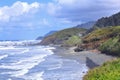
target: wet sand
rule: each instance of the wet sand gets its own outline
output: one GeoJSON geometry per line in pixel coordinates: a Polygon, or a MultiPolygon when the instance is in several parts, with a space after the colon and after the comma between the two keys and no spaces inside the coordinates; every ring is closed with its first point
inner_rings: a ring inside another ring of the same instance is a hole
{"type": "Polygon", "coordinates": [[[98,66],[102,65],[103,63],[113,59],[115,59],[115,57],[109,55],[103,54],[98,51],[94,50],[88,51],[74,52],[74,48],[76,47],[67,48],[63,47],[57,47],[55,48],[57,49],[53,50],[56,56],[57,55],[58,55],[62,57],[63,58],[73,59],[79,62],[80,63],[86,64],[86,66],[90,69],[91,69],[98,66]]]}

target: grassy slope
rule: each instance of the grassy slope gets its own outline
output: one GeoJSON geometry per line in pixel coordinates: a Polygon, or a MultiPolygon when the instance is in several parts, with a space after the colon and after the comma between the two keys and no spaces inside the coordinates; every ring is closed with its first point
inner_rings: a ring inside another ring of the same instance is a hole
{"type": "Polygon", "coordinates": [[[104,53],[117,56],[120,56],[120,37],[118,36],[113,38],[112,38],[103,43],[99,48],[99,50],[103,52],[104,53]]]}
{"type": "Polygon", "coordinates": [[[82,42],[80,37],[75,35],[74,35],[71,37],[63,43],[63,45],[72,46],[76,46],[77,44],[81,44],[81,42],[82,42]]]}
{"type": "Polygon", "coordinates": [[[120,34],[120,26],[116,26],[118,27],[111,27],[99,29],[96,30],[86,36],[85,35],[84,41],[90,42],[93,41],[104,39],[113,37],[120,34]]]}
{"type": "MultiPolygon", "coordinates": [[[[95,43],[99,43],[100,45],[99,44],[97,48],[101,51],[107,54],[118,56],[120,56],[120,26],[116,26],[118,27],[114,27],[99,29],[95,31],[90,34],[87,35],[84,39],[85,43],[87,44],[92,43],[93,46],[95,43]]],[[[120,59],[115,60],[110,62],[107,62],[101,66],[89,71],[87,75],[84,78],[84,80],[120,80],[120,59]]]]}
{"type": "MultiPolygon", "coordinates": [[[[75,38],[72,36],[77,35],[79,34],[77,33],[85,32],[86,30],[87,29],[79,28],[68,28],[70,29],[65,29],[57,32],[49,36],[48,35],[45,39],[44,37],[43,41],[40,43],[44,45],[47,44],[45,45],[52,44],[61,44],[65,43],[65,41],[70,40],[68,39],[72,37],[75,38]]],[[[68,42],[69,42],[70,41],[68,41],[68,42]]]]}
{"type": "Polygon", "coordinates": [[[115,26],[117,27],[111,27],[99,29],[96,30],[84,37],[83,40],[84,46],[82,47],[86,47],[87,49],[87,47],[91,49],[96,48],[97,48],[103,43],[107,41],[108,39],[113,38],[119,35],[120,35],[120,26],[115,26]]]}
{"type": "Polygon", "coordinates": [[[87,75],[85,75],[83,80],[120,80],[120,59],[119,59],[109,62],[104,63],[103,66],[101,66],[89,71],[87,75]]]}

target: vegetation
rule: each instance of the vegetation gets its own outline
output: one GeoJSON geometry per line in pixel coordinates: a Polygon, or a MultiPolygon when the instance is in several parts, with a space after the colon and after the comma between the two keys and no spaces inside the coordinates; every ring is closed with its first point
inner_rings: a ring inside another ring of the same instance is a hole
{"type": "Polygon", "coordinates": [[[81,44],[82,41],[81,40],[79,36],[73,35],[75,36],[70,37],[69,39],[65,41],[63,45],[70,46],[75,46],[79,44],[81,44]]]}
{"type": "MultiPolygon", "coordinates": [[[[86,36],[84,37],[83,41],[85,48],[90,47],[92,48],[90,49],[96,48],[100,50],[102,52],[106,54],[112,55],[120,57],[120,26],[117,25],[120,25],[120,12],[116,14],[109,17],[104,17],[98,20],[94,26],[94,27],[89,30],[88,32],[92,32],[90,33],[86,36]],[[97,48],[96,46],[97,44],[97,48]]],[[[101,66],[91,70],[85,75],[83,80],[120,80],[120,59],[115,59],[117,60],[110,61],[105,63],[101,66]]]]}
{"type": "Polygon", "coordinates": [[[103,52],[104,53],[117,56],[120,56],[120,37],[118,36],[114,38],[112,38],[103,43],[99,48],[99,50],[103,52]]]}
{"type": "MultiPolygon", "coordinates": [[[[86,24],[75,26],[77,27],[62,30],[55,33],[44,38],[42,42],[40,43],[45,45],[52,44],[59,44],[65,46],[74,46],[78,44],[80,44],[77,49],[79,50],[84,49],[98,49],[102,52],[111,55],[119,56],[120,58],[120,12],[118,13],[113,15],[109,17],[104,17],[100,19],[94,24],[92,22],[93,27],[86,32],[86,29],[80,28],[86,25],[91,27],[91,25],[90,24],[86,24]],[[79,33],[86,34],[83,38],[80,38],[78,35],[79,33]]],[[[83,80],[120,80],[120,59],[115,59],[117,60],[107,62],[103,64],[103,65],[91,70],[85,75],[83,80]]]]}
{"type": "MultiPolygon", "coordinates": [[[[73,41],[73,38],[77,39],[75,38],[77,37],[72,37],[75,36],[76,36],[80,33],[85,33],[86,31],[86,29],[80,28],[68,28],[70,29],[65,29],[57,32],[51,35],[44,38],[41,43],[42,45],[55,44],[64,44],[66,41],[66,43],[70,43],[72,41],[68,38],[71,38],[73,41]]],[[[78,36],[77,38],[78,39],[78,36]]],[[[76,40],[75,40],[75,41],[76,41],[76,40]]]]}
{"type": "Polygon", "coordinates": [[[85,45],[88,45],[87,46],[86,49],[88,47],[97,48],[102,52],[108,54],[118,56],[120,56],[120,26],[115,26],[117,27],[112,27],[104,28],[96,30],[84,37],[83,41],[85,45]],[[87,44],[92,44],[90,45],[87,44]]]}
{"type": "MultiPolygon", "coordinates": [[[[88,48],[86,47],[91,47],[91,49],[95,48],[99,48],[101,46],[100,50],[104,51],[101,49],[105,48],[103,47],[105,45],[103,43],[107,44],[105,42],[110,39],[113,38],[117,38],[115,37],[119,38],[120,32],[120,26],[115,26],[117,27],[110,27],[99,29],[96,30],[90,33],[83,38],[83,42],[84,46],[82,47],[88,48]],[[103,45],[102,47],[101,45],[102,43],[103,45]]],[[[114,48],[116,46],[115,44],[114,48]]]]}
{"type": "MultiPolygon", "coordinates": [[[[80,44],[77,49],[81,51],[81,49],[98,49],[102,52],[111,55],[119,56],[120,58],[120,12],[118,13],[113,15],[109,17],[104,17],[100,19],[94,24],[92,22],[93,27],[86,32],[86,29],[80,28],[86,25],[89,26],[87,24],[79,25],[73,28],[65,29],[57,32],[44,38],[41,43],[41,44],[45,45],[52,44],[59,44],[65,46],[74,46],[78,44],[80,44]],[[83,34],[87,33],[86,34],[83,38],[80,38],[78,35],[79,33],[83,34]]],[[[103,64],[103,65],[91,70],[85,75],[83,80],[120,80],[120,59],[115,59],[117,60],[107,62],[103,64]]]]}
{"type": "Polygon", "coordinates": [[[117,27],[110,27],[99,29],[96,30],[84,37],[84,41],[88,42],[100,40],[114,37],[120,34],[120,26],[115,26],[117,27]]]}
{"type": "Polygon", "coordinates": [[[98,67],[89,71],[87,75],[85,75],[83,80],[120,80],[120,59],[115,59],[117,60],[107,62],[103,64],[103,66],[98,67]]]}
{"type": "MultiPolygon", "coordinates": [[[[119,57],[120,55],[120,26],[115,26],[117,27],[110,27],[99,29],[96,30],[84,37],[84,44],[88,46],[86,47],[90,46],[94,46],[93,45],[96,46],[95,44],[99,44],[97,45],[96,49],[97,48],[102,52],[106,54],[117,56],[119,57]],[[91,45],[87,45],[90,44],[91,44],[91,45]]],[[[86,74],[88,75],[85,75],[84,80],[120,80],[120,59],[118,59],[113,61],[107,62],[101,66],[91,70],[86,74]]]]}

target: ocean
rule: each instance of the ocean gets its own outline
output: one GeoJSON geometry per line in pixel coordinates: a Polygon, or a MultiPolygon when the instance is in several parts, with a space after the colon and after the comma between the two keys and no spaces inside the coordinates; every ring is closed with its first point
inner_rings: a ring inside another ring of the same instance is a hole
{"type": "Polygon", "coordinates": [[[86,66],[86,64],[81,64],[79,63],[75,60],[61,58],[61,57],[52,52],[53,49],[55,49],[55,47],[35,45],[33,44],[39,43],[39,41],[33,40],[31,41],[1,41],[0,44],[0,80],[82,80],[82,77],[86,74],[82,72],[84,72],[88,70],[86,66]]]}

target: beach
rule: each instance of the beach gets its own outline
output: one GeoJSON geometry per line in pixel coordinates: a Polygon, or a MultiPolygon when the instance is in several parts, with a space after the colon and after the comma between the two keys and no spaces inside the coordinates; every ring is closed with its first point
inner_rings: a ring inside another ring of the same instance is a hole
{"type": "MultiPolygon", "coordinates": [[[[0,43],[0,80],[82,80],[83,76],[85,75],[88,70],[87,66],[83,63],[79,63],[77,60],[68,58],[66,57],[63,58],[63,57],[52,51],[55,50],[59,50],[58,52],[64,51],[62,52],[66,53],[65,50],[64,50],[61,48],[57,49],[56,47],[48,46],[43,46],[35,45],[37,46],[29,45],[26,46],[26,44],[28,44],[32,41],[25,41],[25,43],[22,42],[24,41],[5,41],[0,43]]],[[[71,54],[71,58],[73,57],[71,54]]]]}
{"type": "Polygon", "coordinates": [[[115,59],[116,57],[104,54],[103,54],[100,52],[96,50],[91,50],[78,52],[74,52],[75,47],[69,47],[71,48],[66,47],[68,48],[62,47],[57,47],[55,48],[57,49],[53,50],[56,56],[57,55],[58,55],[62,57],[63,58],[71,59],[75,60],[81,64],[86,64],[86,66],[90,69],[92,69],[103,64],[104,63],[111,60],[115,59]]]}
{"type": "Polygon", "coordinates": [[[52,45],[46,46],[37,46],[39,45],[33,46],[26,46],[27,43],[28,45],[31,41],[29,42],[28,40],[27,42],[23,44],[23,41],[17,41],[19,42],[13,41],[5,41],[0,43],[0,80],[83,80],[84,75],[88,72],[88,70],[101,65],[105,62],[111,60],[115,58],[115,57],[110,56],[103,54],[96,50],[83,51],[79,52],[74,52],[75,47],[68,47],[50,46],[52,45]]]}

